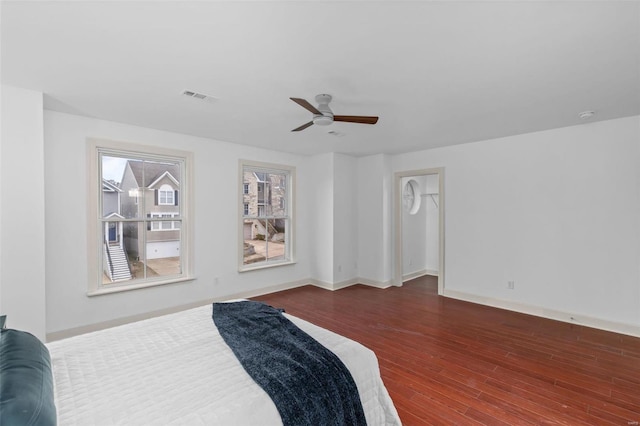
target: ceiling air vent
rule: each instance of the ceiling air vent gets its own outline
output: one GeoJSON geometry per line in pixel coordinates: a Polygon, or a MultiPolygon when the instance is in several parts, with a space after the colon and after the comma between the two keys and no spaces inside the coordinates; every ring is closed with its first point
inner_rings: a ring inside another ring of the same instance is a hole
{"type": "Polygon", "coordinates": [[[217,100],[215,97],[201,93],[188,90],[185,90],[181,93],[185,96],[196,99],[200,100],[205,101],[213,102],[217,100]]]}

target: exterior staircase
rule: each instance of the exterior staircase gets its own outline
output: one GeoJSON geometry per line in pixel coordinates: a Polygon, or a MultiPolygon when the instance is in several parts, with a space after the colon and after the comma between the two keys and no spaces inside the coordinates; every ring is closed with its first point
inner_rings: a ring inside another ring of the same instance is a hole
{"type": "Polygon", "coordinates": [[[132,276],[125,251],[118,245],[111,245],[107,244],[107,258],[109,263],[110,277],[111,281],[131,280],[132,276]]]}

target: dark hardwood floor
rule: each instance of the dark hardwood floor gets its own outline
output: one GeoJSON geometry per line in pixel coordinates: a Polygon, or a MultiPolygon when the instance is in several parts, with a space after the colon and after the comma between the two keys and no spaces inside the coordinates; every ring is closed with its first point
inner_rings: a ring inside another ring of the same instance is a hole
{"type": "Polygon", "coordinates": [[[435,278],[424,277],[384,290],[358,285],[333,292],[309,286],[253,298],[285,309],[289,313],[353,339],[372,349],[377,355],[383,380],[405,425],[466,424],[506,425],[531,424],[596,425],[638,425],[640,421],[640,339],[623,335],[445,298],[437,295],[435,278]]]}

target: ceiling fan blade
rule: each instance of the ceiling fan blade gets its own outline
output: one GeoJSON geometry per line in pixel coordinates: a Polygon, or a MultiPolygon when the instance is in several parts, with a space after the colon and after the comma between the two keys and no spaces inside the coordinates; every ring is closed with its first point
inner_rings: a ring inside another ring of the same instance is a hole
{"type": "Polygon", "coordinates": [[[292,132],[299,131],[306,129],[308,127],[309,127],[314,124],[313,121],[311,121],[309,122],[304,124],[295,129],[292,130],[292,132]]]}
{"type": "Polygon", "coordinates": [[[322,115],[322,113],[307,101],[304,99],[291,97],[290,99],[309,111],[314,114],[321,115],[322,115]]]}
{"type": "Polygon", "coordinates": [[[376,124],[379,118],[375,116],[358,116],[336,115],[333,116],[334,121],[347,122],[357,123],[364,124],[376,124]]]}

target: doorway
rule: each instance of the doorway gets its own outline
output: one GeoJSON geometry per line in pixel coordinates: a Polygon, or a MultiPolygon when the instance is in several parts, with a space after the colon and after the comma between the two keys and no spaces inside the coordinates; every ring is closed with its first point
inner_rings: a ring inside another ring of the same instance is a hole
{"type": "Polygon", "coordinates": [[[416,170],[395,173],[394,187],[396,196],[394,198],[395,244],[394,285],[402,286],[403,282],[424,275],[432,275],[437,276],[438,286],[438,294],[442,294],[444,290],[444,202],[443,168],[416,170]]]}
{"type": "Polygon", "coordinates": [[[108,225],[108,241],[109,243],[113,243],[118,242],[117,233],[117,223],[113,222],[109,222],[108,225]]]}

